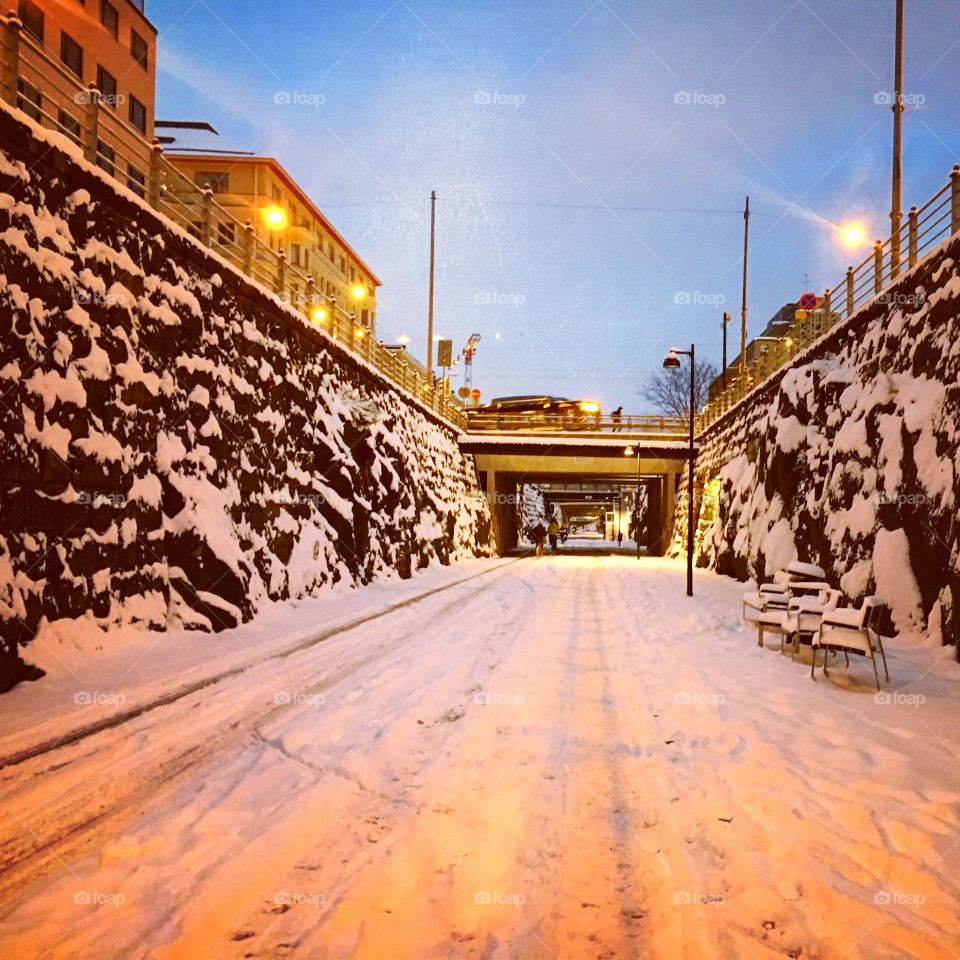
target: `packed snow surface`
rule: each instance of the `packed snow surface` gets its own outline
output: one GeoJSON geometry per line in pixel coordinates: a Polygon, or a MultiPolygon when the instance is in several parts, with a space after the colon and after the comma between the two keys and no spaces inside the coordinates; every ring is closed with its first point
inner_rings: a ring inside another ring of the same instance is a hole
{"type": "Polygon", "coordinates": [[[479,958],[697,958],[861,960],[954,957],[960,937],[960,768],[956,761],[958,665],[933,643],[889,641],[891,681],[877,697],[869,664],[858,659],[810,682],[808,661],[793,661],[740,623],[741,584],[698,572],[693,599],[684,596],[684,567],[677,562],[573,550],[539,559],[478,560],[359,590],[270,607],[251,624],[213,636],[122,634],[93,652],[80,624],[62,623],[38,638],[36,653],[61,669],[0,699],[0,757],[32,747],[34,758],[0,767],[3,822],[0,882],[0,956],[22,958],[278,958],[389,960],[479,958]],[[95,721],[100,727],[66,746],[48,745],[95,721]],[[186,683],[207,684],[182,696],[186,683]]]}

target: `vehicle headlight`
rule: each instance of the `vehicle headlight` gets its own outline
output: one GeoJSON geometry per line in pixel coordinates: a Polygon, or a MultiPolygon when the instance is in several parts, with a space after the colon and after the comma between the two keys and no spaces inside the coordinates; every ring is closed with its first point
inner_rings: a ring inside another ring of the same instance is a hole
{"type": "Polygon", "coordinates": [[[591,401],[580,401],[579,407],[582,412],[592,414],[600,412],[600,406],[598,403],[591,401]]]}

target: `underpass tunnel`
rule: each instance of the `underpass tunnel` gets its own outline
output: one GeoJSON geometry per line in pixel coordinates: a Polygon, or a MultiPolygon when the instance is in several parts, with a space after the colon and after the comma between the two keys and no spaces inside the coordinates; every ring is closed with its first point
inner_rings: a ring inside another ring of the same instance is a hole
{"type": "Polygon", "coordinates": [[[540,470],[536,472],[490,469],[492,463],[477,463],[482,491],[489,504],[497,550],[501,556],[529,548],[529,541],[524,535],[524,498],[542,498],[542,514],[546,526],[554,510],[567,533],[567,544],[581,550],[634,552],[638,555],[662,556],[669,544],[673,521],[673,507],[680,464],[651,463],[659,472],[641,472],[639,476],[608,475],[540,470]]]}

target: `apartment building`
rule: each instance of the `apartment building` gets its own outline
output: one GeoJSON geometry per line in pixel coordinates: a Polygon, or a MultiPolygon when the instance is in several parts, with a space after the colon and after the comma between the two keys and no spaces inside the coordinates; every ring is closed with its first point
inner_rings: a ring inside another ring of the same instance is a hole
{"type": "MultiPolygon", "coordinates": [[[[219,206],[241,223],[250,222],[257,240],[270,251],[284,253],[286,262],[295,276],[313,277],[315,290],[345,314],[354,316],[357,326],[371,336],[375,334],[377,277],[275,158],[225,154],[168,152],[164,158],[198,188],[210,187],[219,206]]],[[[303,285],[294,280],[290,283],[288,295],[293,303],[310,314],[312,305],[296,302],[307,294],[303,285]]],[[[224,254],[235,259],[235,247],[228,246],[224,254]]]]}
{"type": "Polygon", "coordinates": [[[92,161],[142,195],[146,184],[154,126],[156,29],[145,16],[144,0],[0,0],[0,10],[4,15],[3,60],[6,98],[37,122],[60,131],[82,146],[92,161]],[[19,18],[19,28],[10,17],[19,18]]]}

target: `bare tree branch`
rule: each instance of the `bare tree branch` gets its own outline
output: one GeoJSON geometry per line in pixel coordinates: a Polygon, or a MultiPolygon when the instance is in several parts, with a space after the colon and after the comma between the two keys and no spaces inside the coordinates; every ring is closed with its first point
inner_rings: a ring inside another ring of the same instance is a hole
{"type": "MultiPolygon", "coordinates": [[[[685,418],[689,416],[689,370],[685,364],[679,369],[661,369],[651,376],[641,390],[640,394],[644,401],[654,407],[658,412],[672,417],[685,418]]],[[[719,374],[719,367],[711,361],[697,360],[694,381],[696,411],[701,410],[708,399],[709,386],[719,374]]]]}

